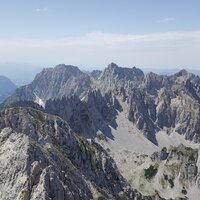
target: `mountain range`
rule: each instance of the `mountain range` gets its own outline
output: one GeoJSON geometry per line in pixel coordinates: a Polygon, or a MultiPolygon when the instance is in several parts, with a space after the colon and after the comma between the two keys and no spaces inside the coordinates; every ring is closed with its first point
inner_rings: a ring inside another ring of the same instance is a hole
{"type": "Polygon", "coordinates": [[[200,192],[200,159],[199,155],[200,133],[200,77],[184,70],[172,75],[159,75],[151,72],[146,74],[141,70],[135,67],[131,68],[121,67],[114,63],[110,63],[103,71],[96,70],[90,73],[85,73],[75,66],[61,64],[54,67],[43,69],[30,84],[17,88],[15,92],[2,103],[0,115],[1,125],[0,144],[0,160],[1,164],[0,175],[2,182],[0,193],[1,199],[123,199],[177,199],[198,199],[200,192]]]}

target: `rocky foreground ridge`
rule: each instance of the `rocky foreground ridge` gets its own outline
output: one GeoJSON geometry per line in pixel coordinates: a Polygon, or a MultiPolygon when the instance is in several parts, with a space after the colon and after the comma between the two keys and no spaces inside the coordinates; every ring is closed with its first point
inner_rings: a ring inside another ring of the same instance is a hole
{"type": "Polygon", "coordinates": [[[30,108],[11,108],[5,110],[0,113],[0,128],[1,132],[0,137],[0,176],[1,180],[0,185],[0,199],[18,199],[22,200],[31,199],[58,199],[60,200],[69,199],[155,199],[150,197],[146,198],[137,192],[131,189],[119,172],[113,160],[98,144],[93,141],[87,141],[76,134],[72,131],[67,123],[59,118],[30,108]]]}

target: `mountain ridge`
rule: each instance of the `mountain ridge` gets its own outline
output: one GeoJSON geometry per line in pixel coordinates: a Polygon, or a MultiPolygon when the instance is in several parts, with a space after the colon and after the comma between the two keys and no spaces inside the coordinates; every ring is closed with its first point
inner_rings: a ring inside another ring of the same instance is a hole
{"type": "MultiPolygon", "coordinates": [[[[177,101],[177,97],[180,97],[188,101],[188,105],[194,107],[198,107],[195,112],[189,110],[189,114],[198,116],[200,98],[200,90],[199,86],[200,82],[200,78],[184,70],[169,76],[156,74],[151,72],[145,75],[141,70],[134,67],[132,68],[123,68],[118,66],[114,63],[112,63],[102,72],[98,72],[98,78],[95,79],[89,75],[82,72],[77,67],[70,65],[65,65],[61,64],[53,68],[44,69],[41,73],[39,73],[31,84],[19,88],[13,96],[4,103],[7,104],[12,103],[12,101],[33,101],[43,106],[50,100],[60,99],[64,97],[69,98],[75,95],[80,99],[78,104],[83,104],[94,91],[99,91],[99,96],[97,100],[96,105],[107,104],[112,108],[117,103],[120,110],[120,101],[126,102],[129,109],[128,116],[129,120],[136,124],[139,129],[144,131],[145,136],[155,143],[155,133],[165,127],[170,127],[174,128],[178,122],[175,122],[178,117],[176,114],[177,110],[181,114],[180,106],[175,105],[166,111],[170,106],[172,100],[177,101]],[[103,100],[100,96],[109,98],[103,100]]],[[[200,140],[200,134],[194,135],[188,128],[189,135],[185,137],[190,140],[196,141],[200,140]]],[[[196,132],[200,131],[197,125],[198,120],[193,122],[196,132]]],[[[90,102],[85,103],[90,107],[92,103],[90,102]]],[[[179,103],[183,106],[183,101],[179,103]]],[[[179,132],[184,129],[180,128],[179,132]]],[[[93,105],[93,109],[95,109],[95,105],[93,105]]],[[[105,107],[104,109],[109,109],[105,107]]],[[[102,110],[101,112],[106,112],[102,110]]]]}

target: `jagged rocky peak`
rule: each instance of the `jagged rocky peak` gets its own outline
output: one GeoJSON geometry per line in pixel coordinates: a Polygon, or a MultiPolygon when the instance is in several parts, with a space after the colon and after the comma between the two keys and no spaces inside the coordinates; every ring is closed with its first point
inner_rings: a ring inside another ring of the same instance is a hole
{"type": "Polygon", "coordinates": [[[78,67],[73,66],[69,65],[60,64],[53,68],[50,68],[44,69],[38,74],[36,76],[32,83],[28,85],[22,87],[17,90],[13,96],[7,100],[6,104],[9,104],[11,102],[23,100],[34,101],[39,104],[44,106],[46,101],[49,99],[60,98],[64,97],[62,96],[69,97],[75,95],[79,97],[81,97],[85,95],[91,87],[91,80],[89,75],[79,70],[78,67]]]}
{"type": "Polygon", "coordinates": [[[178,93],[182,90],[183,91],[185,91],[189,85],[195,88],[196,87],[197,88],[200,81],[199,77],[194,75],[195,74],[190,73],[185,70],[178,71],[180,72],[168,76],[166,75],[159,75],[152,72],[148,73],[143,80],[142,84],[139,86],[142,88],[148,93],[152,95],[158,95],[159,91],[167,89],[169,89],[172,91],[177,91],[178,93]]]}
{"type": "Polygon", "coordinates": [[[188,76],[190,74],[187,70],[183,69],[181,70],[174,75],[178,77],[183,76],[188,76]]]}
{"type": "Polygon", "coordinates": [[[169,82],[167,76],[159,75],[152,72],[151,72],[147,74],[146,74],[142,84],[143,88],[149,93],[152,94],[156,94],[158,90],[162,88],[165,84],[166,85],[166,87],[169,82]]]}
{"type": "Polygon", "coordinates": [[[130,89],[141,83],[144,77],[144,73],[139,69],[135,67],[131,68],[128,68],[120,67],[114,63],[112,63],[108,65],[108,66],[103,72],[97,82],[96,87],[100,89],[103,94],[107,93],[110,91],[119,96],[121,96],[125,101],[127,94],[132,90],[130,89]]]}
{"type": "Polygon", "coordinates": [[[101,76],[102,72],[101,70],[93,70],[90,74],[91,77],[95,80],[96,80],[101,76]]]}
{"type": "Polygon", "coordinates": [[[172,85],[174,83],[176,79],[182,77],[184,81],[185,80],[189,78],[194,78],[195,76],[194,74],[190,73],[184,69],[172,75],[162,75],[151,72],[146,74],[144,81],[146,82],[150,82],[150,81],[154,82],[156,81],[162,83],[162,81],[165,86],[170,80],[172,85]]]}
{"type": "Polygon", "coordinates": [[[32,85],[37,84],[38,84],[38,80],[41,81],[43,81],[39,79],[45,79],[45,78],[55,82],[58,84],[63,84],[71,77],[76,77],[81,76],[87,77],[87,74],[86,74],[79,70],[79,68],[75,66],[62,64],[60,64],[52,68],[48,68],[44,69],[38,74],[36,76],[32,84],[32,85]]]}
{"type": "Polygon", "coordinates": [[[176,84],[184,86],[188,80],[193,81],[195,81],[196,77],[194,74],[190,73],[184,69],[182,70],[181,70],[173,75],[169,76],[171,78],[169,79],[173,81],[173,84],[176,84]]]}
{"type": "Polygon", "coordinates": [[[110,70],[119,68],[120,67],[116,64],[112,62],[108,65],[108,67],[106,68],[110,69],[110,70]]]}
{"type": "Polygon", "coordinates": [[[109,78],[110,79],[123,79],[129,81],[127,80],[133,81],[144,77],[144,73],[139,69],[135,67],[131,68],[119,67],[117,64],[113,63],[112,63],[108,65],[108,66],[104,71],[102,75],[101,79],[109,78]]]}

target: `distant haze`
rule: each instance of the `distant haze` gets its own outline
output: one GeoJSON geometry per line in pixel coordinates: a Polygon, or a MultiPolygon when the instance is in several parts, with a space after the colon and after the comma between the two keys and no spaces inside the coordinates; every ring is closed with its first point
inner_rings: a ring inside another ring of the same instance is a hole
{"type": "Polygon", "coordinates": [[[41,39],[37,40],[33,39],[22,39],[0,40],[0,51],[1,57],[0,61],[5,62],[22,62],[29,63],[36,66],[53,66],[59,63],[88,66],[90,69],[93,66],[99,66],[102,70],[109,62],[115,62],[120,65],[131,66],[133,65],[140,66],[144,68],[151,66],[158,69],[163,68],[171,69],[175,68],[180,69],[184,68],[193,69],[200,69],[200,59],[199,55],[200,49],[200,31],[195,32],[175,32],[140,35],[131,35],[100,33],[93,33],[80,37],[69,37],[49,40],[41,39]]]}
{"type": "Polygon", "coordinates": [[[20,63],[0,63],[0,75],[3,75],[9,78],[10,79],[18,86],[24,85],[30,83],[34,78],[37,73],[41,71],[42,67],[35,66],[30,64],[20,63]]]}
{"type": "MultiPolygon", "coordinates": [[[[58,1],[47,1],[35,0],[30,2],[23,0],[13,0],[11,4],[10,1],[2,1],[0,8],[0,24],[1,28],[0,37],[0,63],[29,63],[33,68],[37,66],[41,67],[54,66],[60,63],[83,66],[84,70],[90,70],[94,68],[103,69],[111,62],[115,62],[121,66],[159,69],[168,70],[179,69],[200,70],[200,28],[199,24],[200,18],[200,1],[194,0],[186,0],[178,1],[170,0],[164,1],[156,0],[152,1],[146,0],[128,0],[124,1],[108,0],[95,1],[90,0],[58,1]]],[[[30,70],[23,67],[24,70],[30,70]]]]}

